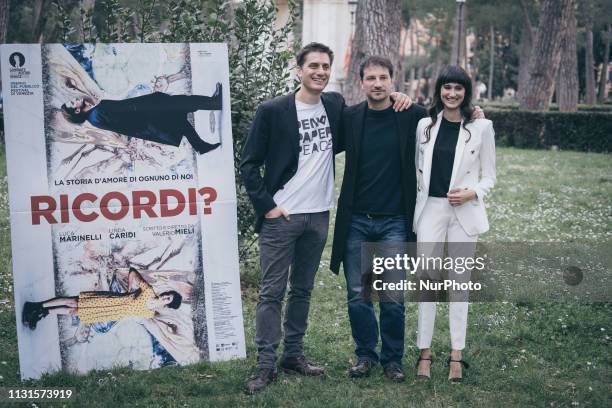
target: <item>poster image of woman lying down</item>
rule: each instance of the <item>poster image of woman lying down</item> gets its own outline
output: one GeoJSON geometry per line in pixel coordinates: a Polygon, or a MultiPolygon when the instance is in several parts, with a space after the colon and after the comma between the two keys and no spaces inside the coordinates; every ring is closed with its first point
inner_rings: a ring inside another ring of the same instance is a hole
{"type": "Polygon", "coordinates": [[[81,124],[86,121],[98,128],[122,134],[126,136],[178,147],[183,137],[187,139],[196,152],[203,154],[217,148],[221,143],[210,144],[202,140],[187,118],[188,113],[203,110],[213,111],[222,109],[222,85],[218,82],[213,96],[191,95],[171,95],[161,92],[157,92],[132,98],[117,100],[102,99],[96,104],[94,100],[86,96],[76,98],[63,104],[61,108],[64,117],[73,124],[81,124]]]}
{"type": "Polygon", "coordinates": [[[40,302],[25,302],[22,313],[22,324],[34,331],[38,322],[50,315],[68,315],[78,319],[81,325],[86,325],[95,332],[101,334],[107,333],[123,320],[133,320],[141,324],[147,331],[151,340],[152,353],[157,356],[160,366],[193,363],[199,360],[199,352],[193,338],[193,327],[176,315],[172,320],[167,318],[168,312],[178,309],[181,305],[183,298],[177,291],[172,290],[157,294],[136,269],[130,267],[127,292],[121,292],[121,288],[114,277],[109,291],[99,291],[81,292],[78,296],[56,297],[40,302]]]}

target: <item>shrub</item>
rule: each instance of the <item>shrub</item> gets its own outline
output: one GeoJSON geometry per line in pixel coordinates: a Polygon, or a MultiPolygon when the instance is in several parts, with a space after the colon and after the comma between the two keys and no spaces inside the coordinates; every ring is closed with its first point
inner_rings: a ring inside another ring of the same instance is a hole
{"type": "Polygon", "coordinates": [[[573,113],[551,112],[533,112],[514,110],[501,110],[485,109],[485,116],[493,121],[498,145],[503,146],[512,146],[524,148],[549,148],[556,145],[559,149],[596,152],[612,152],[612,114],[599,112],[579,112],[573,113]]]}

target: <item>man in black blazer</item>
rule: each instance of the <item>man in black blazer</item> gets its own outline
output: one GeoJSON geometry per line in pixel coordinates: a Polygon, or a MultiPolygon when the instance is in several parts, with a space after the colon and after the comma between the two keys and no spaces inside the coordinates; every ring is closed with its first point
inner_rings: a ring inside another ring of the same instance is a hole
{"type": "Polygon", "coordinates": [[[97,104],[87,98],[78,98],[65,104],[61,108],[65,118],[73,123],[80,124],[86,120],[96,127],[125,135],[159,143],[178,147],[184,135],[192,146],[199,154],[203,154],[218,147],[220,143],[210,144],[201,139],[187,118],[187,114],[199,110],[222,110],[222,84],[217,83],[215,92],[212,96],[190,95],[173,95],[157,92],[123,100],[111,100],[103,99],[97,104]]]}
{"type": "MultiPolygon", "coordinates": [[[[341,129],[341,115],[346,103],[341,95],[334,92],[322,92],[328,82],[333,58],[333,52],[324,44],[312,43],[305,46],[296,56],[297,73],[302,85],[297,92],[275,98],[259,106],[243,149],[240,169],[242,178],[257,215],[256,230],[259,234],[260,261],[262,277],[256,313],[256,332],[255,341],[258,351],[258,374],[247,382],[245,391],[251,393],[261,390],[276,378],[276,353],[281,337],[281,306],[288,280],[289,289],[284,322],[284,353],[279,365],[286,371],[307,375],[322,375],[324,370],[309,363],[303,356],[303,339],[307,325],[311,291],[328,234],[329,212],[335,205],[333,155],[344,150],[341,129]],[[262,178],[261,171],[263,166],[265,170],[262,178]]],[[[405,109],[412,102],[405,95],[393,94],[396,109],[405,109]]]]}
{"type": "Polygon", "coordinates": [[[333,155],[342,149],[340,118],[345,105],[343,96],[334,92],[322,93],[329,79],[334,54],[326,45],[311,42],[296,55],[297,71],[302,87],[296,92],[275,98],[259,106],[243,149],[240,168],[243,182],[257,214],[256,230],[259,234],[260,259],[262,278],[256,313],[256,342],[258,353],[258,374],[247,382],[245,392],[251,393],[261,390],[276,378],[276,353],[281,337],[281,304],[289,279],[289,290],[284,323],[284,353],[280,363],[283,370],[306,375],[323,375],[323,369],[310,364],[303,356],[303,339],[307,325],[310,297],[328,231],[329,210],[335,206],[333,155]],[[262,178],[260,170],[263,165],[265,170],[262,178]]]}
{"type": "MultiPolygon", "coordinates": [[[[426,109],[414,104],[407,110],[394,113],[389,97],[392,87],[393,65],[388,59],[381,57],[368,57],[361,66],[360,72],[362,87],[368,100],[344,110],[342,136],[346,152],[345,171],[337,211],[330,268],[336,275],[342,262],[347,282],[347,296],[349,316],[353,338],[356,344],[357,363],[348,370],[352,378],[368,376],[373,365],[381,362],[386,376],[393,381],[401,381],[405,379],[401,362],[404,349],[404,314],[403,293],[380,297],[380,334],[382,345],[380,356],[376,350],[379,333],[379,327],[371,300],[365,294],[371,290],[372,283],[368,281],[370,266],[361,264],[364,243],[386,243],[379,246],[377,256],[392,255],[404,250],[402,243],[415,240],[411,228],[416,199],[415,152],[415,137],[418,120],[426,116],[426,109]]],[[[403,278],[401,270],[389,276],[380,275],[385,279],[396,281],[403,278]]]]}

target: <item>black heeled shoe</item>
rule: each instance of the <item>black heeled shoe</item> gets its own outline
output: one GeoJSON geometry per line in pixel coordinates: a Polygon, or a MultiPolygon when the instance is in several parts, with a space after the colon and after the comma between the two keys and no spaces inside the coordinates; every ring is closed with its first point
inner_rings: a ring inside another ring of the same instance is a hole
{"type": "Polygon", "coordinates": [[[222,84],[217,82],[216,87],[214,94],[210,97],[212,98],[215,109],[213,110],[222,110],[222,84]]]}
{"type": "MultiPolygon", "coordinates": [[[[451,362],[455,362],[460,363],[463,368],[468,369],[469,369],[470,365],[465,361],[463,359],[459,360],[454,360],[450,357],[449,357],[446,364],[449,368],[450,372],[450,364],[451,362]]],[[[463,377],[451,377],[449,372],[449,379],[450,383],[456,383],[454,384],[460,383],[463,381],[463,377]]]]}
{"type": "Polygon", "coordinates": [[[431,365],[433,361],[431,356],[431,354],[429,358],[423,358],[423,357],[419,355],[418,359],[415,365],[415,368],[417,368],[417,377],[419,378],[430,379],[431,377],[431,375],[427,376],[426,375],[418,374],[418,368],[421,360],[422,361],[430,361],[430,372],[431,370],[431,365]]]}

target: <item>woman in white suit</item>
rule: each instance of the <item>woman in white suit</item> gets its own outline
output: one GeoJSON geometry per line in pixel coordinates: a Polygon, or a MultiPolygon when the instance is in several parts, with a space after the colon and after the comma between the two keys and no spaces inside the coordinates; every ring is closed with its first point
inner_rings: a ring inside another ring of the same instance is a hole
{"type": "MultiPolygon", "coordinates": [[[[473,108],[471,104],[472,90],[472,81],[466,72],[458,66],[448,66],[436,80],[434,99],[429,110],[429,117],[421,120],[417,128],[416,164],[418,188],[413,228],[417,236],[417,254],[426,257],[443,257],[444,243],[447,243],[448,256],[455,260],[461,257],[474,257],[478,235],[488,231],[489,226],[485,210],[484,198],[496,182],[494,133],[491,121],[486,119],[472,119],[473,108]]],[[[462,366],[468,368],[462,357],[466,335],[468,307],[466,291],[449,290],[449,320],[451,343],[451,355],[449,359],[449,380],[459,383],[462,379],[462,366]]],[[[417,375],[430,378],[431,347],[436,311],[436,293],[424,291],[420,295],[418,309],[418,327],[417,346],[420,350],[417,375]]],[[[464,283],[470,280],[470,270],[458,267],[459,263],[455,263],[455,269],[448,271],[448,279],[464,283]]],[[[437,283],[442,279],[440,271],[422,269],[417,272],[421,282],[437,283]]]]}

